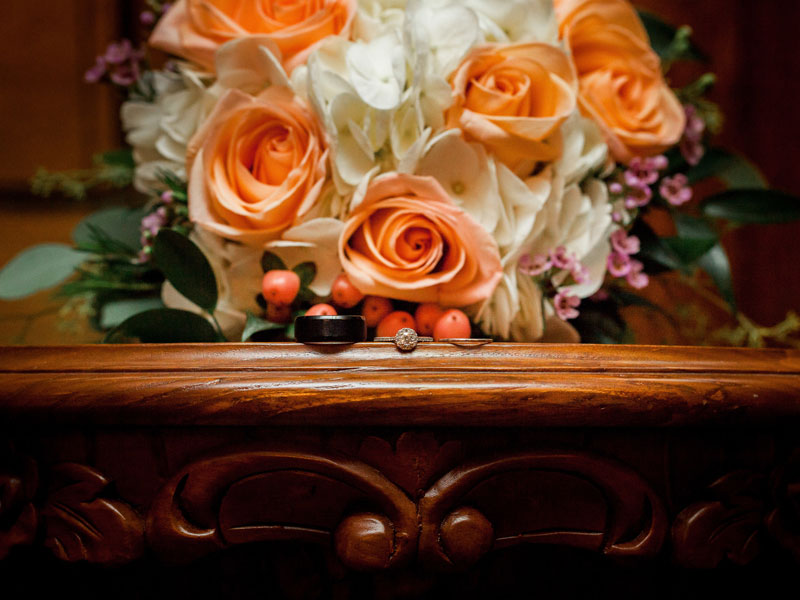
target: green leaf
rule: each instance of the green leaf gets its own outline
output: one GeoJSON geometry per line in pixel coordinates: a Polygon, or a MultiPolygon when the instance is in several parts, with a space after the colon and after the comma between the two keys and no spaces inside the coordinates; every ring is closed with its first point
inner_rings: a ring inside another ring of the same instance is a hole
{"type": "Polygon", "coordinates": [[[265,273],[272,270],[286,270],[287,268],[285,264],[281,258],[275,254],[268,251],[265,251],[262,256],[261,261],[262,270],[265,273]]]}
{"type": "Polygon", "coordinates": [[[649,36],[652,48],[663,61],[671,61],[683,58],[700,61],[706,61],[707,57],[695,46],[688,39],[691,32],[688,28],[677,28],[665,22],[653,14],[639,9],[638,14],[649,36]]]}
{"type": "Polygon", "coordinates": [[[155,239],[153,247],[153,256],[155,263],[178,292],[197,305],[210,313],[215,310],[218,299],[217,283],[212,269],[207,259],[200,249],[188,238],[170,229],[161,229],[155,239]]]}
{"type": "Polygon", "coordinates": [[[669,270],[678,270],[685,269],[685,266],[669,245],[666,244],[643,220],[638,219],[631,230],[631,234],[636,236],[640,239],[641,247],[640,252],[636,255],[636,259],[641,260],[645,266],[645,271],[651,274],[655,274],[669,270]]]}
{"type": "Polygon", "coordinates": [[[146,210],[142,208],[134,209],[123,207],[116,207],[102,210],[89,215],[78,224],[72,233],[72,238],[76,245],[91,245],[97,242],[97,230],[101,231],[111,239],[122,244],[132,252],[140,247],[140,227],[141,219],[146,215],[146,210]]]}
{"type": "Polygon", "coordinates": [[[311,284],[315,277],[317,272],[316,265],[312,262],[304,262],[294,267],[293,271],[299,276],[301,288],[306,288],[311,284]]]}
{"type": "Polygon", "coordinates": [[[575,319],[571,320],[570,324],[577,330],[583,343],[620,344],[630,341],[630,333],[614,302],[601,302],[581,306],[579,316],[575,319]]]}
{"type": "Polygon", "coordinates": [[[123,148],[94,155],[94,159],[96,163],[114,166],[118,166],[127,167],[131,169],[135,169],[135,162],[132,149],[128,148],[123,148]]]}
{"type": "Polygon", "coordinates": [[[717,242],[716,238],[694,238],[673,237],[669,238],[663,238],[663,242],[670,248],[684,266],[691,265],[715,246],[717,242]]]}
{"type": "Polygon", "coordinates": [[[109,301],[102,305],[100,312],[99,326],[105,330],[115,327],[134,315],[153,309],[164,308],[163,303],[160,298],[147,297],[145,298],[139,298],[109,301]]]}
{"type": "Polygon", "coordinates": [[[718,239],[718,235],[711,225],[708,220],[681,213],[674,213],[673,217],[679,237],[695,239],[718,239]]]}
{"type": "Polygon", "coordinates": [[[707,272],[714,282],[721,295],[726,301],[734,312],[738,311],[734,292],[730,264],[726,253],[721,244],[717,244],[698,261],[698,265],[707,272]]]}
{"type": "Polygon", "coordinates": [[[102,343],[125,343],[135,339],[143,343],[202,343],[219,341],[219,337],[213,326],[204,318],[194,313],[181,310],[164,308],[151,310],[136,314],[126,320],[107,334],[102,343]]]}
{"type": "Polygon", "coordinates": [[[785,223],[800,220],[800,198],[772,190],[748,189],[730,190],[713,196],[705,200],[701,206],[703,213],[708,217],[725,219],[740,224],[764,224],[785,223]]]}
{"type": "Polygon", "coordinates": [[[17,255],[0,270],[0,299],[7,300],[14,300],[23,298],[45,289],[53,287],[61,283],[70,277],[78,266],[87,260],[88,254],[78,251],[64,244],[49,243],[34,246],[26,249],[17,255]]]}
{"type": "Polygon", "coordinates": [[[261,332],[278,330],[286,328],[286,324],[280,324],[265,320],[257,317],[248,311],[246,324],[242,336],[241,341],[246,342],[254,335],[261,332]]]}
{"type": "Polygon", "coordinates": [[[758,168],[743,157],[718,148],[708,150],[699,163],[688,170],[687,175],[690,184],[694,184],[700,181],[713,177],[718,178],[731,188],[763,189],[767,187],[767,183],[763,175],[758,168]]]}

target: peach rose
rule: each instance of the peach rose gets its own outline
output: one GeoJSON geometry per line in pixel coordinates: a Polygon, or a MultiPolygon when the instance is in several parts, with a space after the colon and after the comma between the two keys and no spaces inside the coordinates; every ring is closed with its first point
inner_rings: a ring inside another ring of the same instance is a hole
{"type": "Polygon", "coordinates": [[[339,253],[342,265],[352,283],[364,294],[423,303],[431,302],[446,306],[463,306],[483,300],[490,296],[502,276],[502,269],[497,244],[486,230],[453,203],[438,182],[434,178],[392,173],[374,179],[367,189],[364,199],[346,223],[339,243],[339,253]]]}
{"type": "Polygon", "coordinates": [[[561,50],[545,43],[523,43],[510,45],[493,44],[477,47],[467,56],[452,76],[454,103],[447,113],[447,127],[461,128],[468,137],[483,144],[513,170],[519,172],[532,169],[536,161],[557,159],[561,151],[560,138],[556,135],[558,127],[576,109],[577,81],[574,70],[568,58],[561,50]]]}
{"type": "Polygon", "coordinates": [[[297,66],[304,63],[316,44],[330,35],[349,36],[357,6],[357,0],[178,0],[159,22],[149,41],[150,45],[195,62],[213,71],[214,67],[214,53],[219,46],[228,41],[244,37],[257,37],[265,46],[276,47],[280,51],[285,69],[290,72],[297,66]]]}
{"type": "Polygon", "coordinates": [[[276,237],[313,206],[325,181],[327,153],[321,128],[312,112],[286,88],[273,85],[254,98],[237,90],[229,90],[220,99],[214,110],[190,142],[187,155],[187,170],[189,174],[189,216],[197,225],[222,237],[252,245],[258,245],[276,237]]]}
{"type": "Polygon", "coordinates": [[[652,156],[662,152],[679,141],[685,125],[685,116],[682,106],[663,78],[660,60],[651,47],[646,31],[631,5],[626,0],[556,0],[555,4],[562,37],[570,51],[578,73],[580,87],[579,100],[582,111],[597,122],[603,130],[612,154],[617,161],[626,163],[636,156],[652,156]]]}

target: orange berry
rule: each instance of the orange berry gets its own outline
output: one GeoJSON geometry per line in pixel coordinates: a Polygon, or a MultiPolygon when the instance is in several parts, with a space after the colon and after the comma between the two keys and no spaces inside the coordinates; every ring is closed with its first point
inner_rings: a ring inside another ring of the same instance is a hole
{"type": "Polygon", "coordinates": [[[335,280],[332,285],[331,291],[332,295],[332,299],[335,304],[343,308],[351,308],[358,304],[365,296],[349,281],[346,274],[342,273],[335,280]]]}
{"type": "Polygon", "coordinates": [[[268,303],[266,312],[267,316],[267,320],[276,323],[288,323],[291,319],[291,307],[288,305],[279,305],[268,303]]]}
{"type": "Polygon", "coordinates": [[[272,270],[265,273],[262,283],[262,292],[266,301],[277,306],[290,306],[295,299],[300,289],[300,279],[298,275],[292,271],[286,270],[272,270]]]}
{"type": "Polygon", "coordinates": [[[407,328],[416,329],[416,325],[412,315],[404,311],[396,311],[389,314],[381,320],[377,327],[376,337],[393,337],[400,329],[407,328]]]}
{"type": "Polygon", "coordinates": [[[446,338],[469,338],[471,334],[471,327],[470,322],[465,313],[457,309],[450,309],[441,316],[434,327],[433,336],[436,341],[446,338]]]}
{"type": "Polygon", "coordinates": [[[444,310],[439,305],[432,303],[419,304],[415,312],[415,320],[417,324],[419,334],[425,336],[432,336],[435,326],[440,317],[444,314],[444,310]]]}
{"type": "Polygon", "coordinates": [[[305,314],[305,316],[335,316],[338,314],[335,308],[328,304],[320,303],[312,306],[305,314]]]}
{"type": "Polygon", "coordinates": [[[364,301],[362,308],[362,314],[366,321],[367,327],[375,327],[388,315],[392,312],[393,308],[392,302],[387,298],[375,296],[367,296],[364,301]]]}

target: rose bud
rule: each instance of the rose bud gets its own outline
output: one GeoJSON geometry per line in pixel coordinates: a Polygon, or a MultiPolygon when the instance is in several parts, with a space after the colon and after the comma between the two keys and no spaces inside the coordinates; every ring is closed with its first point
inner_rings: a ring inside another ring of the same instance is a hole
{"type": "Polygon", "coordinates": [[[415,320],[417,324],[419,334],[425,336],[431,336],[437,322],[444,313],[444,311],[438,304],[432,303],[423,303],[418,306],[415,312],[415,320]]]}
{"type": "Polygon", "coordinates": [[[448,338],[469,338],[471,334],[471,327],[469,319],[465,313],[457,309],[450,309],[443,314],[436,323],[433,333],[433,337],[437,341],[448,338]]]}
{"type": "Polygon", "coordinates": [[[328,304],[321,303],[311,306],[305,314],[305,316],[335,316],[338,314],[335,308],[328,304]]]}
{"type": "Polygon", "coordinates": [[[334,304],[343,308],[349,309],[357,305],[365,296],[351,283],[346,274],[342,273],[335,280],[332,285],[331,291],[334,304]]]}
{"type": "Polygon", "coordinates": [[[268,302],[277,306],[290,306],[295,299],[300,289],[300,279],[298,275],[292,271],[286,270],[272,270],[265,273],[262,283],[262,292],[264,297],[268,302]]]}
{"type": "Polygon", "coordinates": [[[416,324],[413,317],[408,312],[402,311],[395,311],[383,318],[378,325],[376,335],[378,337],[393,337],[400,329],[407,328],[416,329],[416,324]]]}
{"type": "Polygon", "coordinates": [[[382,320],[393,311],[393,303],[387,298],[376,296],[366,296],[362,308],[362,314],[366,321],[367,327],[377,327],[382,320]]]}

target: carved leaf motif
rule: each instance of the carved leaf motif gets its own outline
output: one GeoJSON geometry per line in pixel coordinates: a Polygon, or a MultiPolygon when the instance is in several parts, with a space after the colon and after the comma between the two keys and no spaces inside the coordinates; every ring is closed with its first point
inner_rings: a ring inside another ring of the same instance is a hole
{"type": "Polygon", "coordinates": [[[744,565],[753,560],[760,552],[762,541],[762,525],[765,509],[765,477],[749,471],[736,471],[717,480],[709,487],[712,498],[708,501],[692,504],[679,514],[672,527],[672,539],[676,561],[684,566],[698,568],[714,568],[726,558],[735,564],[744,565]]]}
{"type": "Polygon", "coordinates": [[[6,557],[11,549],[16,546],[30,544],[34,540],[38,523],[37,511],[31,502],[38,486],[38,481],[36,464],[31,458],[17,456],[10,448],[6,448],[3,453],[2,468],[0,472],[0,560],[6,557]]]}
{"type": "Polygon", "coordinates": [[[53,480],[47,500],[42,510],[46,533],[45,545],[49,547],[59,559],[70,561],[82,560],[109,565],[126,563],[139,557],[144,552],[144,526],[142,518],[129,506],[123,502],[102,497],[108,490],[111,481],[90,467],[71,463],[64,463],[53,468],[53,480]]]}
{"type": "Polygon", "coordinates": [[[379,470],[391,480],[414,498],[421,497],[434,477],[442,474],[461,457],[462,447],[459,442],[453,441],[440,445],[432,433],[406,432],[399,437],[394,448],[386,440],[375,437],[369,437],[364,440],[359,450],[359,458],[379,470]]]}

